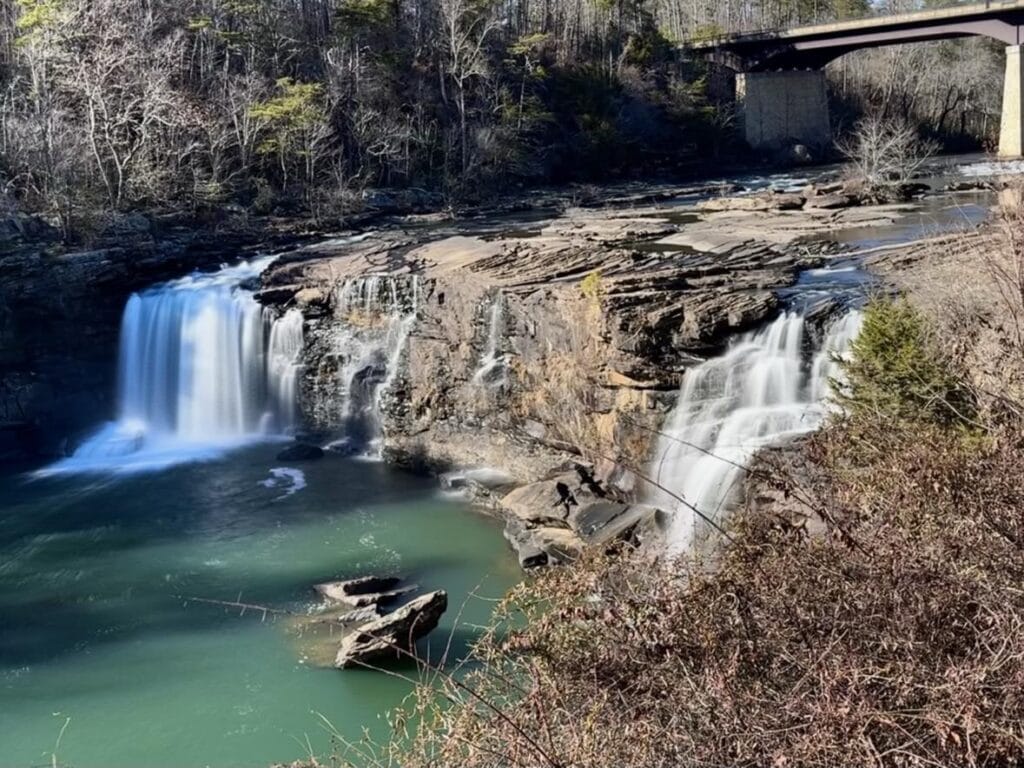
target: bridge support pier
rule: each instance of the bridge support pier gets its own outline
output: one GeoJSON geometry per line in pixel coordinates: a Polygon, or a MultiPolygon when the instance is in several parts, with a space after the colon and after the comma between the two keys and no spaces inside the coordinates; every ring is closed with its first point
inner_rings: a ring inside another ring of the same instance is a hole
{"type": "Polygon", "coordinates": [[[1006,48],[1006,64],[998,156],[1002,158],[1019,158],[1024,156],[1024,110],[1022,110],[1022,82],[1024,82],[1024,62],[1020,44],[1006,48]]]}
{"type": "Polygon", "coordinates": [[[821,148],[830,144],[831,137],[826,90],[825,74],[823,70],[793,70],[776,72],[753,72],[737,74],[736,87],[737,100],[744,138],[754,150],[776,150],[792,144],[803,144],[813,148],[821,148]]]}

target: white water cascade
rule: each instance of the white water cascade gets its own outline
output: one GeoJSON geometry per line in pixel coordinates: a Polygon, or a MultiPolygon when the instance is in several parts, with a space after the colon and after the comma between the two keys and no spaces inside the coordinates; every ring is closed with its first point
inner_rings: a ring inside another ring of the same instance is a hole
{"type": "MultiPolygon", "coordinates": [[[[279,423],[275,426],[282,431],[290,431],[294,429],[297,420],[299,379],[302,371],[303,331],[304,319],[302,313],[298,309],[292,308],[272,323],[268,344],[267,375],[272,401],[267,416],[276,416],[279,423]]],[[[264,432],[269,425],[264,424],[264,432]]]]}
{"type": "MultiPolygon", "coordinates": [[[[392,388],[400,366],[401,357],[417,316],[419,297],[419,283],[416,275],[388,275],[380,274],[347,279],[334,290],[334,311],[337,327],[334,343],[335,354],[340,361],[339,377],[341,420],[345,425],[346,439],[356,446],[375,445],[379,437],[381,400],[392,388]]],[[[328,399],[338,399],[336,393],[328,393],[328,399]]]]}
{"type": "Polygon", "coordinates": [[[718,521],[739,495],[744,467],[761,448],[816,429],[828,410],[829,382],[839,374],[834,356],[844,354],[860,329],[861,313],[852,310],[833,324],[811,360],[805,360],[805,323],[800,314],[785,314],[763,330],[745,335],[720,357],[706,362],[686,372],[678,401],[663,427],[649,476],[688,505],[661,490],[653,490],[651,502],[673,513],[666,536],[669,550],[677,554],[693,545],[705,524],[687,505],[718,521]]]}
{"type": "Polygon", "coordinates": [[[488,336],[487,343],[480,361],[479,365],[472,378],[472,383],[478,386],[486,386],[499,387],[505,383],[505,356],[500,353],[504,323],[504,296],[500,290],[492,302],[489,314],[488,336]]]}
{"type": "Polygon", "coordinates": [[[212,457],[229,447],[269,434],[282,434],[295,427],[296,393],[302,345],[302,314],[292,309],[279,319],[259,304],[243,284],[261,273],[274,258],[268,257],[222,269],[214,274],[198,274],[158,285],[130,297],[122,318],[119,363],[118,416],[80,446],[72,456],[52,466],[49,471],[81,471],[158,468],[183,461],[212,457]]]}

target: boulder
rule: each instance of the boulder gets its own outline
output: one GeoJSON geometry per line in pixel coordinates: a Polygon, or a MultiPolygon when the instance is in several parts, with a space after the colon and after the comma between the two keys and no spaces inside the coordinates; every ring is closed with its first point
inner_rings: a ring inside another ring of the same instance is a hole
{"type": "Polygon", "coordinates": [[[361,577],[357,579],[351,579],[341,582],[327,582],[323,584],[314,584],[313,589],[328,599],[341,601],[347,598],[357,595],[370,595],[389,591],[395,589],[402,581],[397,577],[361,577]]]}
{"type": "Polygon", "coordinates": [[[569,563],[579,557],[585,547],[585,543],[571,529],[551,526],[543,526],[531,527],[523,521],[515,518],[508,518],[503,534],[517,554],[520,566],[525,569],[569,563]]]}
{"type": "Polygon", "coordinates": [[[569,471],[563,472],[548,479],[516,488],[500,500],[500,507],[510,516],[532,524],[565,523],[573,508],[602,499],[607,494],[594,479],[587,468],[581,466],[569,471]]]}
{"type": "Polygon", "coordinates": [[[363,625],[345,637],[335,659],[335,667],[340,669],[392,659],[400,659],[403,655],[412,653],[416,642],[435,628],[447,607],[447,593],[441,589],[419,597],[400,607],[393,612],[363,625]]]}
{"type": "Polygon", "coordinates": [[[761,196],[742,196],[738,197],[725,197],[715,198],[698,203],[697,209],[703,212],[746,211],[766,211],[772,209],[772,204],[769,198],[761,196]]]}
{"type": "Polygon", "coordinates": [[[371,606],[382,606],[394,602],[417,589],[416,584],[399,588],[400,579],[396,577],[382,577],[369,576],[350,580],[325,583],[314,585],[314,589],[329,602],[355,608],[363,608],[371,606]]]}
{"type": "Polygon", "coordinates": [[[806,199],[803,195],[794,193],[773,193],[770,199],[773,208],[780,211],[795,210],[801,210],[806,203],[806,199]]]}
{"type": "Polygon", "coordinates": [[[577,508],[569,515],[569,524],[578,536],[588,545],[603,545],[627,535],[632,529],[655,518],[657,512],[655,508],[638,504],[630,505],[605,500],[577,508]]]}
{"type": "Polygon", "coordinates": [[[297,443],[279,452],[276,457],[278,461],[306,461],[319,459],[323,457],[324,453],[323,449],[318,446],[304,443],[297,443]]]}

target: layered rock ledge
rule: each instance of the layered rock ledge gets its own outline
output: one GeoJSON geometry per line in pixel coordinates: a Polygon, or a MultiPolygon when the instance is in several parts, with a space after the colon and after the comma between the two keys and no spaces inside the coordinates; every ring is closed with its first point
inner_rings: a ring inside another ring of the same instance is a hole
{"type": "Polygon", "coordinates": [[[502,481],[463,484],[503,513],[510,523],[505,535],[516,545],[524,564],[570,557],[590,539],[600,543],[606,529],[618,537],[649,527],[656,512],[631,506],[656,432],[675,399],[681,375],[689,367],[719,352],[734,334],[759,326],[781,310],[778,292],[794,283],[801,270],[821,264],[823,248],[810,242],[829,230],[888,224],[914,209],[908,204],[847,208],[782,206],[738,210],[734,206],[640,205],[626,210],[568,209],[563,215],[540,220],[477,220],[458,224],[408,222],[384,231],[348,236],[300,249],[281,259],[264,276],[261,300],[281,307],[299,307],[306,318],[305,372],[299,398],[310,429],[328,433],[346,426],[339,398],[357,398],[359,389],[376,382],[379,429],[387,459],[440,473],[454,468],[500,468],[502,481]],[[557,476],[573,466],[583,466],[602,487],[601,505],[593,510],[590,505],[557,520],[546,519],[548,499],[535,501],[527,515],[514,512],[512,489],[533,483],[558,483],[557,476]],[[388,326],[387,333],[406,333],[388,370],[380,359],[361,366],[344,344],[364,328],[384,336],[382,312],[368,297],[379,295],[390,310],[415,322],[388,326]],[[602,524],[588,531],[578,517],[589,508],[602,524]]]}

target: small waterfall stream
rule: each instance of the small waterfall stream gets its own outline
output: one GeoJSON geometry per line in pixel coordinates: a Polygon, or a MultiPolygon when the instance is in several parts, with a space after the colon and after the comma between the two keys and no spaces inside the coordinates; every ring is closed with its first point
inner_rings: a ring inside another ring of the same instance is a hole
{"type": "MultiPolygon", "coordinates": [[[[860,329],[861,314],[852,310],[830,326],[826,337],[809,362],[806,358],[807,335],[803,316],[793,313],[782,315],[773,323],[736,341],[726,353],[686,372],[678,401],[666,421],[648,476],[711,519],[719,519],[735,501],[742,484],[743,468],[759,449],[818,428],[826,412],[830,380],[839,374],[834,356],[843,354],[860,329]]],[[[690,509],[662,490],[654,490],[651,502],[674,513],[667,534],[668,549],[677,554],[693,544],[703,524],[690,509]]]]}
{"type": "Polygon", "coordinates": [[[505,357],[500,350],[503,337],[504,323],[504,296],[502,292],[498,291],[491,305],[489,314],[488,335],[487,343],[477,369],[472,376],[472,383],[478,386],[490,386],[499,387],[505,383],[505,357]]]}
{"type": "Polygon", "coordinates": [[[80,471],[163,467],[177,462],[214,455],[224,448],[268,434],[283,434],[294,427],[296,419],[296,394],[302,346],[302,313],[292,309],[279,319],[259,304],[243,284],[259,275],[274,258],[268,257],[222,269],[216,273],[193,275],[153,287],[130,297],[123,313],[119,356],[118,417],[80,445],[73,455],[51,467],[48,471],[80,471]]]}
{"type": "Polygon", "coordinates": [[[347,279],[334,290],[334,315],[337,322],[334,341],[335,353],[340,361],[340,413],[347,440],[351,446],[375,446],[380,435],[380,410],[382,398],[392,389],[409,335],[416,320],[419,301],[419,279],[414,275],[389,275],[381,274],[347,279]]]}

